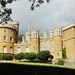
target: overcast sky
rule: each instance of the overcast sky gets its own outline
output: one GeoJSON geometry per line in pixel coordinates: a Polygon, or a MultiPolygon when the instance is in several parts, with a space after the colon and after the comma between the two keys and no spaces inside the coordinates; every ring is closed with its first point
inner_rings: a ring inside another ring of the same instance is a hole
{"type": "Polygon", "coordinates": [[[19,30],[20,28],[19,33],[21,34],[25,34],[26,30],[27,32],[28,26],[28,22],[31,22],[31,27],[37,26],[38,27],[39,27],[40,32],[43,33],[43,30],[48,30],[52,29],[57,26],[65,26],[72,23],[75,23],[75,0],[53,0],[49,3],[46,3],[46,2],[39,7],[37,9],[36,7],[34,11],[31,11],[30,8],[31,4],[32,3],[28,2],[28,0],[20,0],[22,1],[13,2],[12,4],[8,5],[11,9],[12,7],[12,10],[13,12],[11,16],[14,21],[19,21],[20,24],[19,27],[20,25],[19,30]]]}

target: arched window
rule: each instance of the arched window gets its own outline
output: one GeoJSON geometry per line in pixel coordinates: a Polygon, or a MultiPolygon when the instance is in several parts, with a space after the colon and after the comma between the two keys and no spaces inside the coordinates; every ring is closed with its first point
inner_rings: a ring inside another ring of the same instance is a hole
{"type": "Polygon", "coordinates": [[[13,38],[11,36],[10,38],[10,42],[13,42],[13,38]]]}
{"type": "Polygon", "coordinates": [[[48,41],[46,41],[45,46],[45,50],[49,50],[48,41]]]}
{"type": "Polygon", "coordinates": [[[13,53],[13,49],[14,48],[10,47],[10,53],[13,53]]]}
{"type": "Polygon", "coordinates": [[[44,42],[41,42],[40,45],[40,50],[44,50],[44,42]]]}
{"type": "Polygon", "coordinates": [[[6,41],[6,36],[3,36],[3,40],[6,41]]]}
{"type": "Polygon", "coordinates": [[[29,52],[29,48],[30,47],[26,46],[26,52],[29,52]]]}
{"type": "Polygon", "coordinates": [[[5,45],[3,48],[3,53],[7,53],[7,47],[5,45]]]}
{"type": "Polygon", "coordinates": [[[21,48],[19,47],[17,47],[17,53],[20,53],[21,52],[21,48]]]}
{"type": "Polygon", "coordinates": [[[50,44],[50,51],[53,52],[54,52],[54,41],[51,41],[50,44]]]}

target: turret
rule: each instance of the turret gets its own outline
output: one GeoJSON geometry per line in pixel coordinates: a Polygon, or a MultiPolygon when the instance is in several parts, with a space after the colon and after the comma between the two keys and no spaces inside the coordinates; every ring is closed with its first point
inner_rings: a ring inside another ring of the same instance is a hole
{"type": "Polygon", "coordinates": [[[62,27],[58,27],[54,28],[54,36],[59,36],[57,35],[62,36],[62,27]]]}
{"type": "Polygon", "coordinates": [[[50,30],[50,37],[51,39],[54,35],[54,34],[53,30],[50,30]]]}
{"type": "Polygon", "coordinates": [[[31,33],[30,32],[26,32],[26,41],[30,42],[31,38],[31,33]]]}
{"type": "Polygon", "coordinates": [[[48,33],[46,29],[44,32],[44,38],[47,38],[48,37],[48,33]]]}
{"type": "Polygon", "coordinates": [[[36,28],[32,30],[31,33],[31,38],[39,38],[39,30],[36,28]]]}

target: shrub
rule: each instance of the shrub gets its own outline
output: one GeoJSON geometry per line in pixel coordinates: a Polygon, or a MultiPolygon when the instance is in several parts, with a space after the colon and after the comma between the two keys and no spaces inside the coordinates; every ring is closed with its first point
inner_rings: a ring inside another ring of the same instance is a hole
{"type": "Polygon", "coordinates": [[[58,59],[57,63],[55,64],[60,65],[64,65],[65,61],[62,59],[58,59]]]}
{"type": "Polygon", "coordinates": [[[32,60],[36,59],[36,54],[32,52],[28,54],[28,60],[32,60]]]}
{"type": "Polygon", "coordinates": [[[3,54],[1,57],[2,60],[12,60],[13,58],[11,54],[3,54]]]}
{"type": "Polygon", "coordinates": [[[24,53],[18,53],[17,55],[16,53],[14,57],[15,59],[20,61],[20,60],[24,59],[24,53]]]}
{"type": "Polygon", "coordinates": [[[24,55],[24,59],[28,59],[29,55],[30,54],[26,52],[24,55]]]}
{"type": "Polygon", "coordinates": [[[50,58],[50,52],[48,51],[42,51],[37,54],[37,57],[41,62],[45,62],[49,59],[47,58],[50,58]]]}

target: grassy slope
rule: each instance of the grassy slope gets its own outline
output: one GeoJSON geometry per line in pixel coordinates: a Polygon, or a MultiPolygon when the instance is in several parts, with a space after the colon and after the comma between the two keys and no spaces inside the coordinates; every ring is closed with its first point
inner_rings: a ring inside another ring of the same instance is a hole
{"type": "Polygon", "coordinates": [[[70,67],[65,68],[67,67],[64,68],[63,66],[57,66],[59,65],[54,66],[56,65],[45,64],[41,63],[43,64],[39,63],[33,63],[27,62],[23,63],[25,62],[22,62],[18,63],[0,63],[0,75],[74,75],[75,73],[75,69],[74,68],[72,69],[68,68],[70,67]]]}

